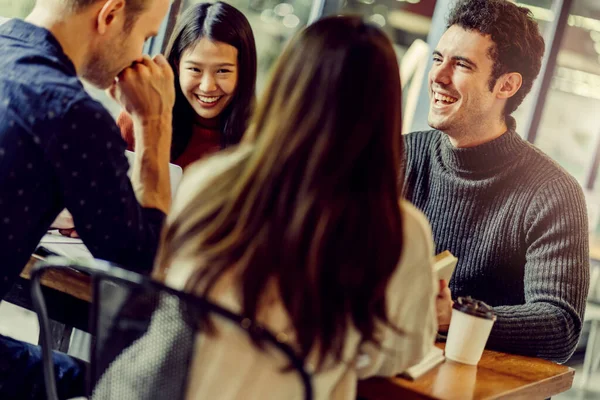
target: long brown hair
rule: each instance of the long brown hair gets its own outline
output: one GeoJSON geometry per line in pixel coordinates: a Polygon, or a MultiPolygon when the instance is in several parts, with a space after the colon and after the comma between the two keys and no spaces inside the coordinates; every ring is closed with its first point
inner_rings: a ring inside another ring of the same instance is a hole
{"type": "Polygon", "coordinates": [[[233,268],[239,273],[238,286],[244,315],[255,319],[269,282],[276,282],[281,299],[295,330],[299,351],[304,358],[317,348],[319,367],[329,355],[340,361],[348,330],[352,324],[362,335],[363,340],[375,340],[376,320],[387,323],[385,291],[390,276],[397,267],[402,249],[402,223],[399,205],[401,158],[403,151],[401,135],[401,92],[397,60],[389,39],[377,28],[356,17],[329,17],[321,20],[303,30],[286,48],[275,67],[270,82],[239,148],[228,155],[238,154],[237,161],[220,173],[186,202],[185,207],[169,217],[158,259],[158,268],[164,268],[183,255],[198,259],[198,266],[187,282],[187,290],[205,294],[225,272],[233,268]]]}

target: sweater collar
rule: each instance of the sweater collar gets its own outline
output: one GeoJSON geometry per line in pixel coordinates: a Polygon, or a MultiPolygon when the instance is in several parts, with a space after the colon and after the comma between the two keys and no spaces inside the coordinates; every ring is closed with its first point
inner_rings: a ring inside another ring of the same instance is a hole
{"type": "Polygon", "coordinates": [[[504,134],[493,140],[477,146],[468,148],[455,148],[451,143],[448,136],[442,133],[441,146],[441,156],[444,163],[453,170],[469,173],[483,173],[489,171],[494,171],[503,167],[517,158],[520,152],[524,147],[524,141],[516,132],[516,121],[511,117],[507,117],[507,123],[508,129],[504,134]]]}
{"type": "Polygon", "coordinates": [[[193,120],[194,126],[200,127],[205,129],[214,130],[219,130],[219,118],[217,117],[209,119],[206,119],[195,115],[193,120]]]}

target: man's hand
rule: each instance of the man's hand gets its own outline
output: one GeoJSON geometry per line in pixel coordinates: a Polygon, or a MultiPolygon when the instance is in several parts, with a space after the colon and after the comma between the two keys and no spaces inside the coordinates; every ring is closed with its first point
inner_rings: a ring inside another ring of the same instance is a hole
{"type": "Polygon", "coordinates": [[[135,145],[135,159],[131,176],[132,185],[139,203],[145,208],[155,208],[168,214],[171,201],[169,170],[168,166],[170,158],[172,127],[172,111],[175,99],[175,85],[173,71],[164,57],[160,55],[151,60],[147,55],[142,59],[120,73],[117,79],[109,90],[110,95],[120,103],[132,117],[134,125],[135,145]]]}
{"type": "Polygon", "coordinates": [[[451,319],[453,302],[451,298],[451,292],[448,286],[448,283],[444,280],[439,280],[439,292],[436,299],[436,307],[438,323],[438,332],[446,332],[448,331],[451,319]]]}
{"type": "Polygon", "coordinates": [[[123,70],[109,89],[110,96],[120,103],[133,118],[138,118],[143,121],[152,120],[166,116],[170,118],[175,100],[175,85],[173,72],[165,57],[158,55],[152,59],[147,55],[129,67],[123,70]]]}

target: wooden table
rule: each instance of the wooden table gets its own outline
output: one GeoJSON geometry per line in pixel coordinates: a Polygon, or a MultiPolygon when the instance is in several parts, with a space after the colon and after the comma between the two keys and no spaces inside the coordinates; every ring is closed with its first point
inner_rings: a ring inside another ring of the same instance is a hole
{"type": "MultiPolygon", "coordinates": [[[[572,386],[575,371],[571,368],[540,359],[503,353],[489,350],[485,350],[481,360],[476,367],[460,364],[447,360],[413,382],[403,378],[373,378],[359,382],[358,389],[359,398],[370,400],[399,399],[446,399],[450,400],[491,399],[545,399],[567,390],[572,386]]],[[[437,346],[443,348],[445,344],[437,344],[437,346]]]]}
{"type": "MultiPolygon", "coordinates": [[[[89,332],[89,313],[91,298],[91,280],[89,276],[75,271],[59,270],[48,270],[42,278],[42,289],[46,303],[49,318],[52,341],[52,348],[64,352],[68,349],[70,336],[73,327],[83,331],[89,332]]],[[[31,299],[30,270],[40,258],[34,255],[30,259],[12,288],[6,295],[4,300],[27,309],[34,311],[31,299]]]]}
{"type": "MultiPolygon", "coordinates": [[[[452,362],[448,360],[414,381],[401,378],[373,378],[359,382],[358,389],[359,398],[370,400],[405,399],[442,399],[447,400],[492,399],[504,398],[515,399],[545,399],[567,390],[573,385],[574,369],[544,360],[486,350],[478,366],[474,367],[452,362]]],[[[54,319],[83,330],[88,330],[77,325],[76,318],[87,318],[91,292],[90,277],[76,272],[58,271],[50,271],[41,281],[59,300],[61,295],[69,301],[68,305],[56,304],[48,307],[50,314],[53,310],[62,311],[65,315],[49,316],[54,319]],[[69,318],[75,318],[74,322],[69,322],[69,318]]],[[[21,280],[28,282],[30,276],[29,272],[35,261],[33,256],[21,275],[21,280]]],[[[445,344],[437,344],[442,349],[445,344]]]]}
{"type": "MultiPolygon", "coordinates": [[[[91,281],[90,277],[82,273],[76,271],[58,270],[48,270],[42,277],[41,283],[45,286],[87,302],[91,302],[92,295],[91,292],[91,281]]],[[[34,264],[42,258],[35,256],[32,256],[20,275],[20,277],[29,280],[31,270],[34,264]]]]}

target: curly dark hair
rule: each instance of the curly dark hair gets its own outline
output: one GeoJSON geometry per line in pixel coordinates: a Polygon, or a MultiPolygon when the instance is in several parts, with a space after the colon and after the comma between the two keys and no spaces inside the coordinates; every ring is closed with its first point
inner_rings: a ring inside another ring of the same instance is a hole
{"type": "Polygon", "coordinates": [[[493,90],[498,78],[507,72],[519,72],[522,76],[522,85],[518,92],[508,100],[504,112],[506,116],[512,114],[518,107],[531,89],[534,81],[539,73],[545,48],[544,40],[530,10],[505,0],[459,0],[451,11],[447,21],[447,28],[457,25],[467,30],[475,30],[484,35],[490,35],[495,45],[490,48],[489,55],[494,64],[489,82],[489,90],[493,90]]]}

